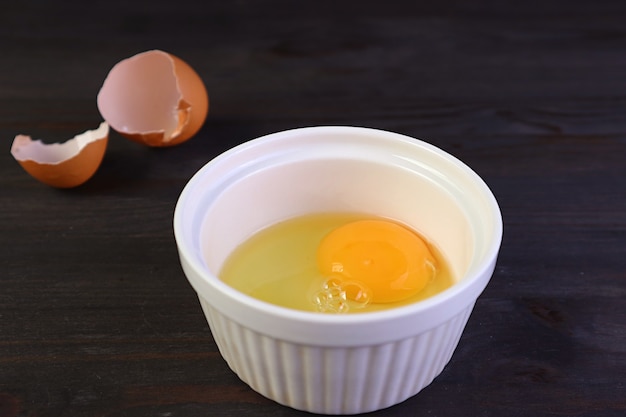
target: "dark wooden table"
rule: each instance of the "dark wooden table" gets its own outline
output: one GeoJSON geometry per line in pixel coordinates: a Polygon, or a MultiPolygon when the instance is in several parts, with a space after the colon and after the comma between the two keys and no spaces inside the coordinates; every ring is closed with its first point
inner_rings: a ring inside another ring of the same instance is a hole
{"type": "Polygon", "coordinates": [[[191,175],[219,152],[258,136],[289,128],[317,125],[357,125],[391,130],[427,140],[462,159],[479,173],[492,188],[503,210],[505,232],[499,262],[491,283],[480,298],[452,361],[433,384],[412,398],[375,416],[626,416],[626,2],[620,1],[339,1],[332,2],[242,1],[57,2],[20,0],[1,7],[0,20],[0,417],[277,416],[307,415],[276,404],[253,392],[228,369],[218,352],[195,295],[180,269],[171,224],[176,198],[191,175]],[[22,132],[50,142],[68,139],[101,123],[95,98],[108,71],[119,60],[155,47],[176,54],[192,65],[204,79],[211,96],[211,112],[204,127],[191,141],[171,149],[149,149],[112,133],[107,155],[95,177],[79,188],[62,191],[40,184],[27,175],[8,153],[14,136],[22,132]]]}

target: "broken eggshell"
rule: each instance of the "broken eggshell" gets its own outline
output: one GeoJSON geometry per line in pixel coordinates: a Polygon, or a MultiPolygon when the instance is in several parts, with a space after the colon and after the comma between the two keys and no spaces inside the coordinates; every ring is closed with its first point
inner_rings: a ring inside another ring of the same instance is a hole
{"type": "Polygon", "coordinates": [[[11,153],[24,170],[36,179],[48,185],[59,188],[71,188],[82,184],[93,176],[102,162],[108,142],[109,127],[107,123],[103,121],[97,129],[84,132],[62,143],[45,144],[40,140],[32,140],[30,136],[24,135],[17,135],[14,139],[11,149],[11,153]]]}
{"type": "Polygon", "coordinates": [[[207,91],[201,78],[186,62],[175,56],[161,50],[152,50],[138,54],[119,62],[111,69],[100,90],[97,99],[98,108],[103,118],[115,131],[132,140],[151,146],[160,147],[177,145],[191,138],[202,126],[208,113],[209,103],[207,91]]]}

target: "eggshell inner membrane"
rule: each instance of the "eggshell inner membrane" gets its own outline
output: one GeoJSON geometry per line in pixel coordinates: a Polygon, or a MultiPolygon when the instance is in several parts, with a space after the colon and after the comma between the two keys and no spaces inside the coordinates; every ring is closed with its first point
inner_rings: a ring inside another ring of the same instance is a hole
{"type": "Polygon", "coordinates": [[[109,125],[103,121],[96,130],[90,130],[78,135],[73,138],[62,143],[47,144],[39,140],[34,140],[28,135],[17,135],[14,139],[11,149],[11,154],[30,175],[42,182],[55,187],[68,188],[77,186],[87,181],[97,170],[104,156],[108,141],[109,125]]]}
{"type": "Polygon", "coordinates": [[[154,50],[135,55],[118,63],[112,68],[104,82],[97,99],[98,107],[104,119],[119,133],[133,140],[152,146],[169,146],[183,141],[192,136],[201,126],[208,111],[208,98],[205,87],[200,78],[188,65],[178,58],[163,51],[154,50]]]}

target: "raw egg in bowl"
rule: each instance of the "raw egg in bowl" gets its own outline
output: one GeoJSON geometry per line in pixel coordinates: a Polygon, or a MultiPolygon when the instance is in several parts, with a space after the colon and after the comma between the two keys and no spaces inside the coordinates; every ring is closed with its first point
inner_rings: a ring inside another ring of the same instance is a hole
{"type": "Polygon", "coordinates": [[[325,414],[355,414],[378,410],[400,403],[430,384],[451,358],[475,304],[494,271],[502,236],[502,218],[496,199],[482,179],[474,171],[453,156],[421,140],[386,131],[354,127],[326,126],[288,130],[248,141],[211,160],[192,177],[179,197],[174,214],[174,232],[183,271],[196,292],[219,350],[231,369],[257,392],[281,404],[309,412],[325,414]],[[262,259],[264,263],[243,270],[244,287],[228,280],[229,265],[246,264],[247,256],[237,257],[241,253],[262,259]],[[265,298],[245,289],[259,286],[269,281],[272,298],[265,298]],[[447,276],[448,284],[429,290],[440,275],[447,276]],[[292,275],[307,277],[297,284],[292,275]]]}

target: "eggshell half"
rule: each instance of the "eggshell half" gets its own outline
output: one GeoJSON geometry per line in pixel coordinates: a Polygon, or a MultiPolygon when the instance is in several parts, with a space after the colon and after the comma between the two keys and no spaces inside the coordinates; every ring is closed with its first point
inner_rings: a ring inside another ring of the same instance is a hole
{"type": "Polygon", "coordinates": [[[105,153],[108,141],[109,127],[107,123],[103,121],[97,129],[87,131],[62,143],[45,144],[40,140],[32,140],[30,136],[22,135],[17,135],[14,139],[11,149],[11,153],[25,171],[38,180],[50,186],[61,188],[71,188],[82,184],[92,177],[100,165],[105,153]]]}
{"type": "Polygon", "coordinates": [[[97,99],[98,108],[103,118],[111,127],[122,135],[137,142],[156,147],[171,146],[184,142],[194,136],[202,126],[208,114],[209,102],[207,90],[200,76],[185,62],[176,56],[160,50],[152,50],[138,54],[119,62],[111,69],[100,90],[97,99]]]}

